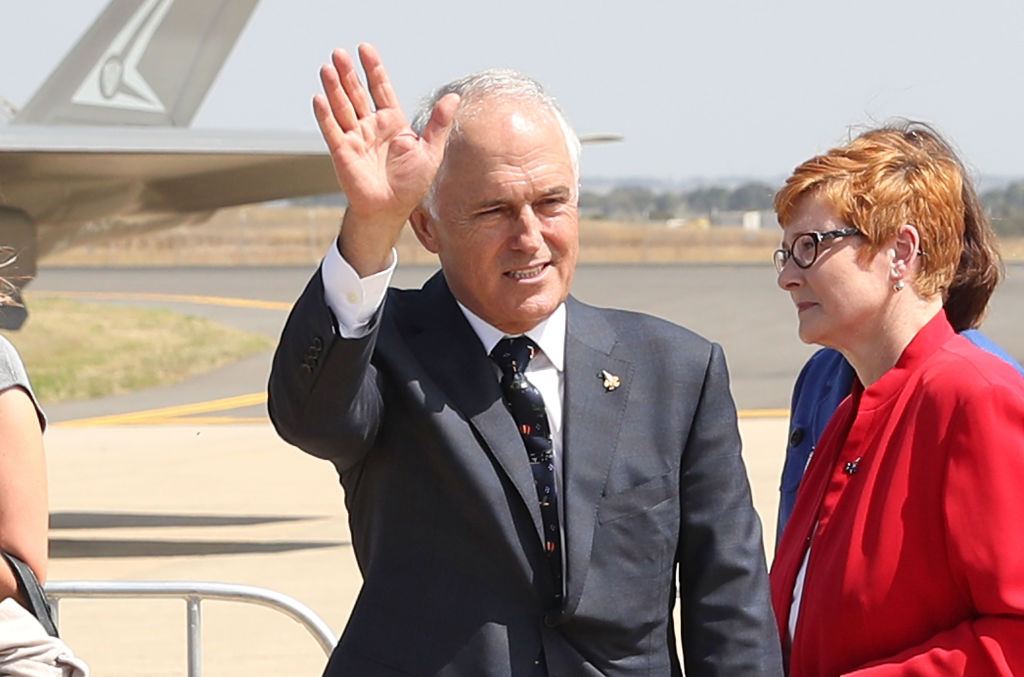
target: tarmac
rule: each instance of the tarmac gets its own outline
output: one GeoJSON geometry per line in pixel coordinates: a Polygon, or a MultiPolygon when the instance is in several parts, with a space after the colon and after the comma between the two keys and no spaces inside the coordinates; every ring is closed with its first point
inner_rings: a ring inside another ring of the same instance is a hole
{"type": "MultiPolygon", "coordinates": [[[[216,425],[186,424],[91,427],[51,426],[46,433],[51,511],[50,580],[202,581],[246,584],[278,591],[306,605],[340,635],[358,593],[360,577],[351,548],[341,489],[331,464],[304,454],[280,440],[269,423],[216,425]]],[[[186,603],[179,600],[119,599],[64,599],[59,606],[62,637],[89,664],[95,676],[158,677],[187,674],[186,603]]],[[[296,621],[274,610],[236,602],[202,602],[202,675],[221,677],[261,675],[320,675],[327,657],[312,635],[296,621]]],[[[766,548],[773,542],[778,477],[786,433],[785,418],[744,418],[740,425],[755,504],[764,524],[766,548]]]]}

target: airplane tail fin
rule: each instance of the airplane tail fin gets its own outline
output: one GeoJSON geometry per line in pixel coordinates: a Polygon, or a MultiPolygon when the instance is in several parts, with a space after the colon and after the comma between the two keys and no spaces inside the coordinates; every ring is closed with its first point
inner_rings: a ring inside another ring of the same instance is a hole
{"type": "Polygon", "coordinates": [[[12,117],[11,124],[137,125],[144,126],[188,126],[259,0],[111,0],[103,12],[26,105],[12,117]]]}

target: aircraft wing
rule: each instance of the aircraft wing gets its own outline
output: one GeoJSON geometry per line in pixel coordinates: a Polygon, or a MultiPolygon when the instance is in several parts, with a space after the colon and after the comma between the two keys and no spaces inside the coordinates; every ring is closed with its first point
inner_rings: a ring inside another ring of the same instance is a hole
{"type": "Polygon", "coordinates": [[[194,130],[180,128],[29,126],[0,127],[0,204],[10,204],[28,213],[40,225],[75,223],[130,214],[206,212],[226,206],[338,191],[327,149],[318,135],[194,130]],[[10,203],[5,196],[18,196],[10,203]]]}

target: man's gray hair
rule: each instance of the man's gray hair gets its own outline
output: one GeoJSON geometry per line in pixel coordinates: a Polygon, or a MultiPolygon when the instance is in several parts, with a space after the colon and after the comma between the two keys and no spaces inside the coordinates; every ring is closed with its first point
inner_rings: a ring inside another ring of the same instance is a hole
{"type": "MultiPolygon", "coordinates": [[[[485,102],[497,99],[532,103],[554,115],[563,133],[572,164],[575,182],[579,184],[580,141],[557,102],[536,80],[520,72],[509,69],[489,69],[465,76],[441,86],[429,96],[422,100],[411,125],[416,134],[422,134],[438,101],[450,92],[460,95],[460,103],[449,138],[449,142],[461,133],[460,117],[473,114],[474,108],[485,102]]],[[[443,163],[422,203],[433,217],[437,217],[436,190],[444,168],[443,163]]]]}

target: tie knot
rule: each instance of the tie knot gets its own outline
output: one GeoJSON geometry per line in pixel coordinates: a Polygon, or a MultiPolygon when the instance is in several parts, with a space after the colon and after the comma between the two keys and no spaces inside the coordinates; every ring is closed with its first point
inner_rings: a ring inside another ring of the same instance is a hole
{"type": "Polygon", "coordinates": [[[500,368],[505,375],[520,374],[524,373],[530,361],[539,349],[532,339],[524,335],[515,337],[506,337],[499,341],[491,351],[490,356],[500,368]]]}

